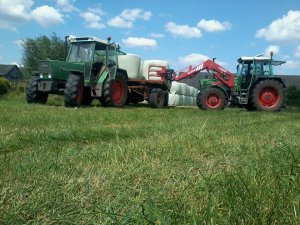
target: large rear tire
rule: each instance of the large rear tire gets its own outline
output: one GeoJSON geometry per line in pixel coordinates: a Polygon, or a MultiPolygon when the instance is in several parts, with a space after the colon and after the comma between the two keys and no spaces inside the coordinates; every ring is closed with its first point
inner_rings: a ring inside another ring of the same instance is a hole
{"type": "Polygon", "coordinates": [[[103,93],[103,97],[101,98],[101,102],[103,106],[108,107],[106,106],[119,107],[124,107],[126,104],[127,99],[128,95],[128,90],[127,81],[124,75],[120,73],[117,73],[114,80],[108,77],[105,82],[104,84],[103,93]]]}
{"type": "Polygon", "coordinates": [[[149,98],[149,103],[152,108],[161,108],[165,106],[166,97],[165,96],[166,94],[162,89],[158,88],[154,88],[150,91],[149,98]]]}
{"type": "Polygon", "coordinates": [[[282,84],[278,81],[274,80],[263,80],[257,84],[256,85],[253,90],[252,101],[252,105],[253,103],[254,107],[261,111],[277,112],[284,108],[286,100],[286,93],[285,89],[282,84]]]}
{"type": "Polygon", "coordinates": [[[200,109],[207,110],[222,110],[226,107],[227,103],[226,97],[223,91],[217,88],[216,88],[213,87],[206,90],[200,92],[197,97],[197,104],[200,109]]]}
{"type": "Polygon", "coordinates": [[[27,85],[25,90],[27,102],[31,104],[32,103],[36,103],[45,104],[47,101],[48,97],[48,93],[43,92],[39,91],[38,90],[38,85],[39,77],[37,76],[33,76],[28,80],[27,85]]]}
{"type": "Polygon", "coordinates": [[[71,74],[67,80],[65,87],[64,94],[64,102],[66,107],[80,107],[81,104],[83,99],[84,87],[83,80],[82,76],[73,74],[71,74]]]}

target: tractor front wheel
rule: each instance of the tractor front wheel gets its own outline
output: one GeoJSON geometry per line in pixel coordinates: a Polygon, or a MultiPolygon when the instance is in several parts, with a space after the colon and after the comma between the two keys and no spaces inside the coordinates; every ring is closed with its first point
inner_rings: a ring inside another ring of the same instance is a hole
{"type": "Polygon", "coordinates": [[[197,104],[200,109],[209,110],[223,110],[225,107],[227,103],[226,97],[223,91],[217,88],[210,88],[208,89],[200,92],[197,97],[197,104]]]}
{"type": "Polygon", "coordinates": [[[285,106],[286,96],[285,88],[283,86],[279,81],[273,80],[263,80],[256,85],[253,90],[252,102],[255,107],[259,110],[263,111],[267,111],[274,112],[279,111],[285,106]]]}
{"type": "Polygon", "coordinates": [[[64,94],[64,102],[66,107],[79,107],[81,104],[83,99],[84,87],[83,80],[82,76],[73,74],[71,74],[67,80],[65,87],[64,94]]]}
{"type": "Polygon", "coordinates": [[[108,77],[105,82],[104,84],[103,93],[101,100],[102,105],[106,107],[109,106],[118,107],[122,107],[126,105],[128,94],[128,90],[127,81],[123,74],[119,73],[117,73],[114,80],[108,77]]]}
{"type": "Polygon", "coordinates": [[[48,93],[43,93],[45,92],[38,91],[38,87],[39,77],[37,76],[32,76],[28,81],[25,91],[26,95],[27,102],[30,103],[38,103],[45,104],[47,101],[48,97],[48,93]]]}

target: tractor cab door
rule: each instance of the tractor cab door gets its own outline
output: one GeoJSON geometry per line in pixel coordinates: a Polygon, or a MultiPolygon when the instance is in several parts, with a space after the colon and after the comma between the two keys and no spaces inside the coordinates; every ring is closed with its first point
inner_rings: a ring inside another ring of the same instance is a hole
{"type": "Polygon", "coordinates": [[[237,75],[239,79],[238,79],[240,83],[241,89],[248,89],[249,85],[252,83],[253,75],[253,70],[254,68],[253,61],[248,60],[250,61],[244,61],[240,62],[238,66],[237,67],[237,75]]]}
{"type": "Polygon", "coordinates": [[[118,67],[117,64],[118,63],[117,58],[117,50],[115,44],[109,44],[107,47],[107,66],[109,70],[109,75],[111,79],[114,79],[116,74],[117,68],[118,67]]]}

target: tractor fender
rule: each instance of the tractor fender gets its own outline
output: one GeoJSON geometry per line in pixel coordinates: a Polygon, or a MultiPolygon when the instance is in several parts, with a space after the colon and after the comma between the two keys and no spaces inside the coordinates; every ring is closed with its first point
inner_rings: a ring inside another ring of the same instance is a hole
{"type": "Polygon", "coordinates": [[[117,74],[119,72],[120,73],[124,76],[127,81],[128,79],[128,75],[126,70],[119,68],[117,70],[117,74]]]}
{"type": "Polygon", "coordinates": [[[228,101],[230,99],[229,94],[229,89],[228,89],[225,87],[218,85],[212,85],[211,87],[217,88],[221,90],[223,92],[224,92],[225,95],[228,101]]]}
{"type": "Polygon", "coordinates": [[[261,77],[257,78],[255,82],[251,88],[257,84],[258,83],[264,80],[274,80],[280,82],[283,86],[284,88],[288,88],[287,87],[286,83],[284,79],[280,77],[261,77]]]}
{"type": "Polygon", "coordinates": [[[79,75],[83,77],[83,75],[82,71],[72,70],[70,70],[69,73],[68,78],[71,74],[78,75],[79,75]]]}

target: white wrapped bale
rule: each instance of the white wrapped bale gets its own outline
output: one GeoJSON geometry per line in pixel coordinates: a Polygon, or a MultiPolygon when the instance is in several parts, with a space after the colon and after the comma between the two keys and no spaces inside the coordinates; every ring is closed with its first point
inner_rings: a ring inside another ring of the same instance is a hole
{"type": "Polygon", "coordinates": [[[187,96],[188,94],[188,85],[184,83],[182,83],[181,86],[182,91],[182,95],[183,95],[187,96]]]}
{"type": "Polygon", "coordinates": [[[119,68],[123,69],[127,71],[128,77],[130,79],[142,79],[142,76],[140,70],[141,61],[141,57],[137,55],[129,54],[125,55],[118,55],[118,58],[119,68]]]}
{"type": "Polygon", "coordinates": [[[199,90],[195,88],[194,91],[194,97],[198,97],[197,96],[199,92],[199,90]]]}
{"type": "Polygon", "coordinates": [[[177,94],[181,95],[182,94],[181,83],[174,81],[173,80],[171,87],[170,92],[174,94],[177,94]]]}

